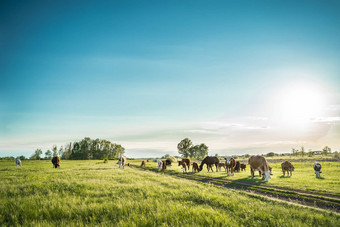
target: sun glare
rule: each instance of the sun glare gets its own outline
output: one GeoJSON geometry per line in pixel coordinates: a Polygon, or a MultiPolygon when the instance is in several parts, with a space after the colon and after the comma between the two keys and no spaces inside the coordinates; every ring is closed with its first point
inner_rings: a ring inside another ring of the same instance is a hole
{"type": "Polygon", "coordinates": [[[324,90],[321,86],[311,84],[303,83],[295,83],[295,84],[283,88],[279,95],[278,102],[277,104],[279,108],[278,108],[281,119],[292,122],[302,122],[307,121],[313,118],[320,117],[324,114],[326,106],[326,100],[324,90]]]}

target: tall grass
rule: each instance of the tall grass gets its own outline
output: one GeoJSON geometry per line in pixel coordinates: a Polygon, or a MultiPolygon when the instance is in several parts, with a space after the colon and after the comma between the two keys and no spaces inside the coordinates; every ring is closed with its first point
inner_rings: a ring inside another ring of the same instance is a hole
{"type": "Polygon", "coordinates": [[[22,168],[16,168],[14,163],[6,161],[0,161],[0,225],[49,226],[66,225],[139,226],[283,226],[335,226],[339,224],[340,220],[339,216],[334,214],[254,197],[235,191],[178,179],[164,174],[160,174],[133,168],[119,169],[113,161],[106,163],[102,161],[62,161],[60,169],[53,169],[50,161],[24,161],[22,168]]]}

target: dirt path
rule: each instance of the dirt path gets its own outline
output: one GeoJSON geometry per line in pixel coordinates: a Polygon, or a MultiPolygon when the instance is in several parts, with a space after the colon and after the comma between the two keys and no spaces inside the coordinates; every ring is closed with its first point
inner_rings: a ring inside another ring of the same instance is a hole
{"type": "MultiPolygon", "coordinates": [[[[199,175],[198,174],[190,173],[185,174],[171,170],[166,171],[161,173],[173,176],[194,181],[205,183],[246,192],[249,193],[263,196],[274,199],[302,205],[326,210],[330,210],[340,214],[340,196],[324,194],[322,193],[316,193],[300,190],[291,189],[274,186],[264,185],[257,183],[247,182],[240,180],[234,180],[217,178],[199,175]]],[[[143,168],[141,167],[132,165],[131,167],[155,172],[160,173],[156,168],[148,167],[143,168]]]]}

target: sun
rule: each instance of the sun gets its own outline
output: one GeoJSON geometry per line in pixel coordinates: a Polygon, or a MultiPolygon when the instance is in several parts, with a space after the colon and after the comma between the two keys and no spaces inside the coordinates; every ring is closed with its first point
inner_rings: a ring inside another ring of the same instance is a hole
{"type": "Polygon", "coordinates": [[[305,82],[295,82],[290,84],[283,87],[279,93],[276,104],[279,116],[282,120],[296,123],[301,122],[305,122],[310,120],[314,118],[320,117],[324,115],[327,105],[326,92],[324,88],[318,84],[314,84],[305,82]]]}

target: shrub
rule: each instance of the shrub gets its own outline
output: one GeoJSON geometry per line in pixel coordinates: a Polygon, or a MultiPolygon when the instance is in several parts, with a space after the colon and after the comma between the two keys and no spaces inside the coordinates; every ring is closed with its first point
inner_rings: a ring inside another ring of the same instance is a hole
{"type": "Polygon", "coordinates": [[[108,158],[104,158],[104,163],[108,163],[108,158]]]}

